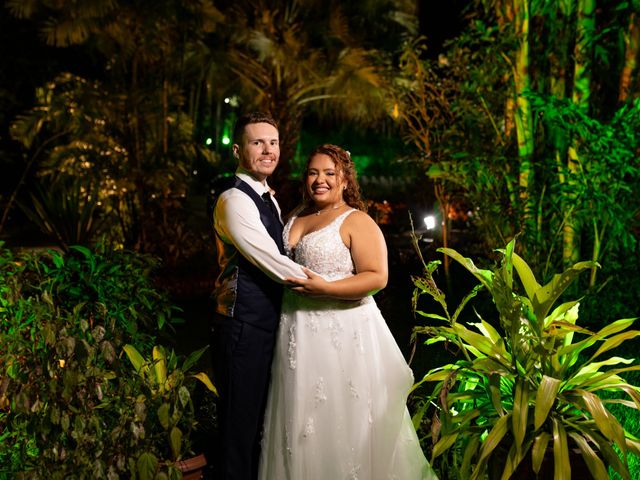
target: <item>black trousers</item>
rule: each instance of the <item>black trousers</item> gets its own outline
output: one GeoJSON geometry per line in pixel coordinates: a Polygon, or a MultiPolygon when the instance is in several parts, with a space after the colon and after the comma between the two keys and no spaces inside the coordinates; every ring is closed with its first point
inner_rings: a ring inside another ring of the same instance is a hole
{"type": "Polygon", "coordinates": [[[217,473],[216,479],[233,480],[253,480],[257,479],[261,436],[275,340],[275,332],[267,331],[233,318],[217,316],[213,332],[214,380],[220,395],[218,406],[218,423],[220,430],[220,446],[214,469],[217,473]]]}

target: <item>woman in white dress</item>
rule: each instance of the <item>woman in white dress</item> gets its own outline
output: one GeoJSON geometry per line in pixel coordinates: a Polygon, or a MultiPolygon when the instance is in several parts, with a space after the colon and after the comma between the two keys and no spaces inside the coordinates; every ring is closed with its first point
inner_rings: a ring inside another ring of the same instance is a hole
{"type": "Polygon", "coordinates": [[[373,220],[364,212],[353,164],[348,153],[335,145],[322,145],[310,154],[305,175],[305,202],[286,224],[283,235],[288,254],[298,263],[308,268],[309,280],[289,279],[293,287],[285,293],[272,371],[271,385],[267,404],[259,478],[263,480],[419,480],[436,478],[424,456],[406,406],[407,395],[413,382],[413,375],[371,295],[385,287],[387,280],[387,252],[383,235],[373,220]]]}

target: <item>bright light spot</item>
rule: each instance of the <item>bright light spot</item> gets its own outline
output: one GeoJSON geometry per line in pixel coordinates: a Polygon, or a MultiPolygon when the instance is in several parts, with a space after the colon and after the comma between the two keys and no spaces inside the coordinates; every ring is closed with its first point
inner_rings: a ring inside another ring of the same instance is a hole
{"type": "Polygon", "coordinates": [[[227,104],[231,103],[230,102],[230,98],[228,97],[227,97],[224,99],[224,103],[227,104]]]}
{"type": "Polygon", "coordinates": [[[212,138],[211,139],[210,137],[206,139],[205,142],[206,145],[211,145],[213,141],[212,138]]]}
{"type": "Polygon", "coordinates": [[[433,215],[429,215],[423,218],[423,220],[428,231],[434,229],[436,225],[436,221],[434,216],[433,215]]]}
{"type": "Polygon", "coordinates": [[[222,139],[222,143],[225,145],[229,145],[230,143],[230,138],[228,136],[224,136],[222,139]]]}
{"type": "Polygon", "coordinates": [[[195,175],[193,176],[198,175],[198,171],[197,170],[193,170],[193,175],[195,175]]]}

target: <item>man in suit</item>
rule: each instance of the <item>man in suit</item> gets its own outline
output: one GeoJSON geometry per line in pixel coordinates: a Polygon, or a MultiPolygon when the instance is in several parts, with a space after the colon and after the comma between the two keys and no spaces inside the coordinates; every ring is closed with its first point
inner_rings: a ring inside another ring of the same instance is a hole
{"type": "Polygon", "coordinates": [[[280,157],[278,125],[270,116],[258,112],[240,116],[235,127],[233,137],[233,153],[239,163],[236,173],[218,199],[214,209],[214,226],[220,271],[214,294],[216,302],[216,319],[214,327],[214,377],[220,396],[218,415],[221,437],[219,467],[224,480],[252,480],[256,478],[260,449],[260,438],[276,331],[279,319],[284,279],[288,277],[307,278],[300,266],[284,255],[280,209],[266,180],[274,172],[280,157]]]}

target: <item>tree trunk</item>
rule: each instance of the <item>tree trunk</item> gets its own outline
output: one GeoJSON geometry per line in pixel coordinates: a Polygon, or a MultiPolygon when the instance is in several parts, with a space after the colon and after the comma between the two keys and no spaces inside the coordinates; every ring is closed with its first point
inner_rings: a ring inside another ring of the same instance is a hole
{"type": "MultiPolygon", "coordinates": [[[[584,113],[589,113],[591,90],[592,47],[594,43],[595,25],[595,0],[578,0],[577,7],[576,39],[574,51],[575,62],[574,67],[574,78],[572,100],[584,113]]],[[[576,263],[580,257],[580,249],[579,242],[581,226],[572,211],[574,203],[570,194],[566,201],[564,215],[565,221],[563,231],[563,261],[566,266],[576,263]]],[[[569,176],[567,180],[570,188],[577,181],[580,161],[578,147],[575,141],[573,141],[567,159],[567,164],[569,176]]]]}
{"type": "Polygon", "coordinates": [[[515,119],[518,144],[519,170],[518,174],[520,194],[521,216],[521,228],[527,230],[529,221],[534,210],[534,206],[530,194],[530,190],[533,183],[532,155],[534,150],[532,113],[529,101],[525,95],[531,84],[529,69],[529,28],[530,20],[528,0],[514,0],[514,22],[518,44],[514,74],[515,91],[517,110],[515,119]]]}
{"type": "Polygon", "coordinates": [[[628,28],[624,38],[625,46],[624,63],[620,78],[618,99],[620,103],[624,103],[628,99],[631,87],[633,76],[636,70],[638,54],[640,47],[640,15],[633,11],[630,16],[628,28]]]}

